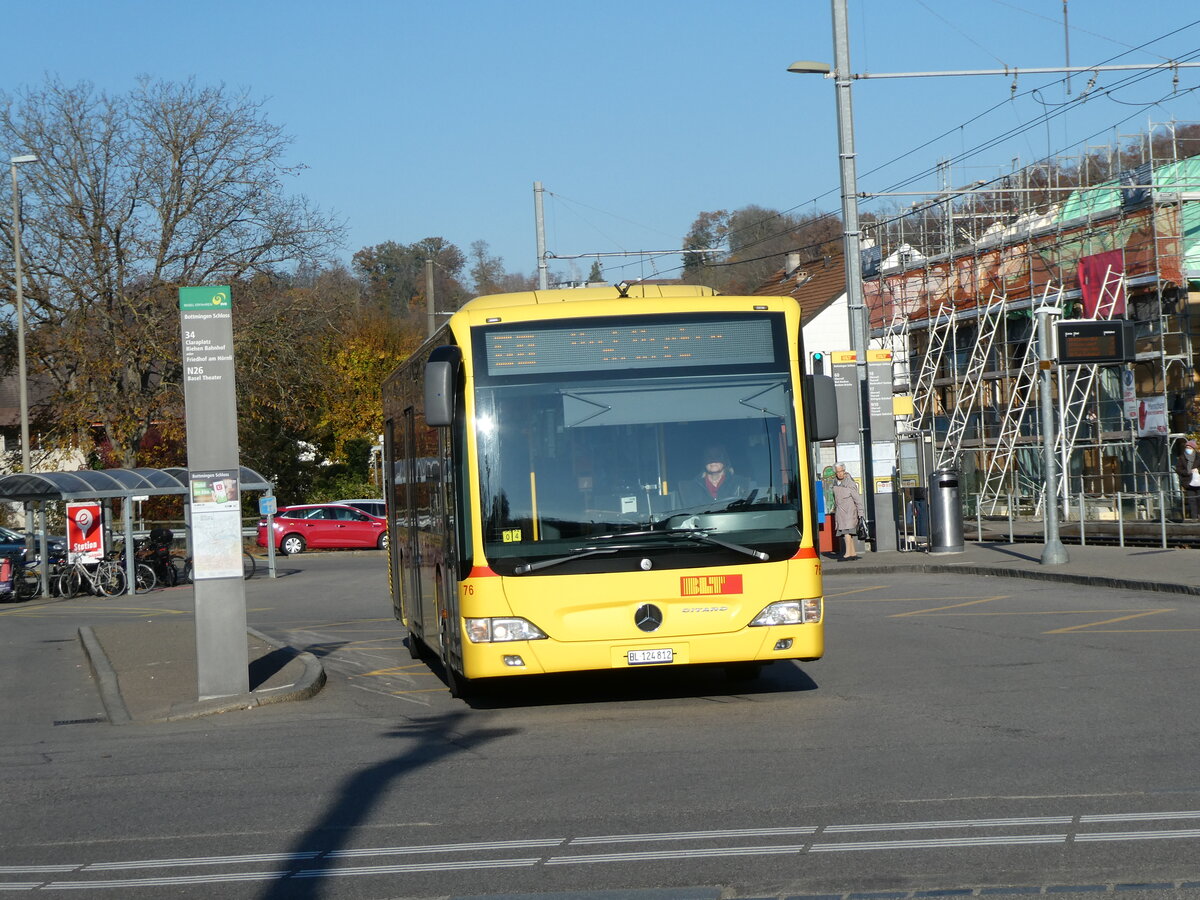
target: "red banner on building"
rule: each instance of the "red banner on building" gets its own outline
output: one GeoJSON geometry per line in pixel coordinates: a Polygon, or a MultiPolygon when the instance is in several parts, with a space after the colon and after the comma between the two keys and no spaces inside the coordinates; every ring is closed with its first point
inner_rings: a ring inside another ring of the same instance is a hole
{"type": "Polygon", "coordinates": [[[1124,269],[1124,250],[1117,249],[1079,258],[1078,277],[1084,317],[1102,319],[1123,316],[1125,312],[1124,269]]]}

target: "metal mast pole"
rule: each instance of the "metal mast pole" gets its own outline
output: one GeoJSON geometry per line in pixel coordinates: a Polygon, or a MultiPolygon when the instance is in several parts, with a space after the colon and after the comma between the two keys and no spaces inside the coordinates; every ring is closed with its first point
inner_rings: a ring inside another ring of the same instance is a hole
{"type": "Polygon", "coordinates": [[[846,0],[831,0],[834,46],[834,73],[836,90],[842,214],[844,224],[843,241],[851,346],[855,354],[859,404],[859,444],[863,483],[862,494],[867,503],[868,516],[878,527],[873,486],[869,416],[867,355],[868,331],[864,302],[861,263],[861,234],[859,226],[853,120],[851,96],[851,78],[846,0]]]}
{"type": "Polygon", "coordinates": [[[433,258],[426,258],[425,263],[426,311],[427,321],[427,338],[432,337],[436,328],[434,290],[434,262],[433,258]]]}
{"type": "Polygon", "coordinates": [[[1045,480],[1043,507],[1045,528],[1044,547],[1040,562],[1046,565],[1059,565],[1069,561],[1068,554],[1059,537],[1058,508],[1058,475],[1055,451],[1055,425],[1053,405],[1051,395],[1051,372],[1052,362],[1049,343],[1049,316],[1062,312],[1056,308],[1044,307],[1037,309],[1040,377],[1039,394],[1045,480]]]}
{"type": "Polygon", "coordinates": [[[538,289],[543,290],[548,289],[548,274],[546,258],[546,248],[543,203],[544,190],[541,181],[534,181],[535,217],[538,270],[538,289]]]}
{"type": "Polygon", "coordinates": [[[22,157],[11,160],[12,196],[12,221],[16,307],[18,331],[18,373],[22,471],[28,474],[31,470],[31,455],[30,450],[26,361],[26,328],[25,307],[23,293],[23,274],[20,223],[20,199],[17,172],[17,162],[31,161],[36,157],[22,157]]]}

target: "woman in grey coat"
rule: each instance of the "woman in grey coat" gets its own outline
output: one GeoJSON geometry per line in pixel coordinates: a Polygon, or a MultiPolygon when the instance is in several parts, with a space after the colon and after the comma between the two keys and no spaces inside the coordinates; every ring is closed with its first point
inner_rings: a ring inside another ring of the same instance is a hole
{"type": "Polygon", "coordinates": [[[838,462],[835,466],[835,481],[833,487],[835,522],[835,534],[843,537],[843,554],[838,561],[858,560],[854,539],[860,518],[863,514],[863,505],[861,496],[854,480],[847,472],[844,464],[838,462]]]}

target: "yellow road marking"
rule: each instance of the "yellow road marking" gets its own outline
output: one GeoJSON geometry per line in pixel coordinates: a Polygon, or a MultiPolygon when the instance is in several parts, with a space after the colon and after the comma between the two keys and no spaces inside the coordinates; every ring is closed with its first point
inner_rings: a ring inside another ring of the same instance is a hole
{"type": "MultiPolygon", "coordinates": [[[[902,602],[906,603],[919,602],[930,602],[933,598],[926,597],[882,597],[880,598],[856,598],[863,602],[874,603],[883,603],[902,602]]],[[[991,598],[959,597],[960,600],[986,600],[991,598]]]]}
{"type": "Polygon", "coordinates": [[[997,595],[997,596],[971,600],[959,603],[928,609],[911,611],[903,613],[890,615],[891,618],[916,616],[969,606],[985,603],[1000,599],[1005,599],[1010,595],[997,595]]]}
{"type": "MultiPolygon", "coordinates": [[[[946,617],[1000,617],[1086,615],[1092,615],[1121,612],[1137,613],[1146,613],[1141,610],[1131,610],[1111,609],[1109,610],[1040,610],[1018,611],[999,611],[948,613],[940,614],[946,617]]],[[[1152,613],[1174,611],[1173,609],[1161,609],[1152,611],[1152,613]]]]}
{"type": "Polygon", "coordinates": [[[1062,634],[1082,631],[1096,627],[1164,613],[1174,611],[1174,609],[1158,609],[1139,612],[1133,614],[1091,623],[1070,626],[1045,632],[1043,634],[1062,634]]]}
{"type": "Polygon", "coordinates": [[[354,642],[335,646],[336,642],[324,642],[315,646],[330,648],[330,652],[355,651],[355,652],[370,651],[385,651],[392,652],[398,649],[394,646],[374,646],[367,642],[354,642]]]}
{"type": "Polygon", "coordinates": [[[1200,631],[1200,628],[1175,628],[1153,629],[1102,629],[1098,628],[1094,630],[1073,632],[1079,634],[1134,634],[1192,632],[1200,631]]]}
{"type": "Polygon", "coordinates": [[[867,587],[833,593],[825,593],[825,599],[829,599],[835,597],[840,597],[847,596],[851,594],[861,593],[869,591],[881,590],[888,586],[885,585],[867,587]]]}
{"type": "Polygon", "coordinates": [[[381,676],[393,674],[398,674],[413,669],[424,669],[426,674],[433,674],[424,663],[415,663],[411,665],[382,668],[352,676],[353,677],[358,677],[381,676]]]}
{"type": "MultiPolygon", "coordinates": [[[[337,622],[317,623],[304,622],[300,623],[300,627],[310,627],[333,628],[350,625],[360,625],[375,622],[397,622],[393,617],[382,618],[362,619],[337,622]]],[[[291,627],[296,627],[294,623],[291,627]]]]}
{"type": "Polygon", "coordinates": [[[55,598],[41,603],[24,602],[21,606],[0,610],[0,616],[5,615],[11,615],[21,613],[25,613],[31,610],[43,609],[64,602],[55,598]]]}
{"type": "Polygon", "coordinates": [[[73,616],[98,614],[169,615],[191,615],[191,611],[176,610],[172,609],[111,607],[95,604],[90,604],[85,607],[64,607],[48,603],[37,606],[25,606],[21,608],[0,611],[0,615],[36,615],[73,616]]]}

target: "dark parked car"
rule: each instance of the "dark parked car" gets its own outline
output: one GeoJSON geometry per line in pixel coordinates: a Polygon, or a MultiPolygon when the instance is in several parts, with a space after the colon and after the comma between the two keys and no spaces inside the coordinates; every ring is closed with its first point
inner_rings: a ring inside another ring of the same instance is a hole
{"type": "MultiPolygon", "coordinates": [[[[23,556],[26,548],[26,534],[5,527],[0,526],[0,555],[9,556],[23,556]]],[[[66,538],[61,536],[48,536],[48,553],[51,559],[59,559],[66,556],[66,538]]],[[[40,553],[41,534],[33,534],[33,555],[40,553]]]]}
{"type": "MultiPolygon", "coordinates": [[[[280,508],[273,519],[274,543],[277,549],[288,555],[302,552],[308,548],[352,549],[357,548],[386,548],[388,540],[385,519],[371,515],[353,507],[341,504],[311,504],[280,508]]],[[[264,518],[258,524],[257,545],[267,547],[267,526],[264,518]]]]}

